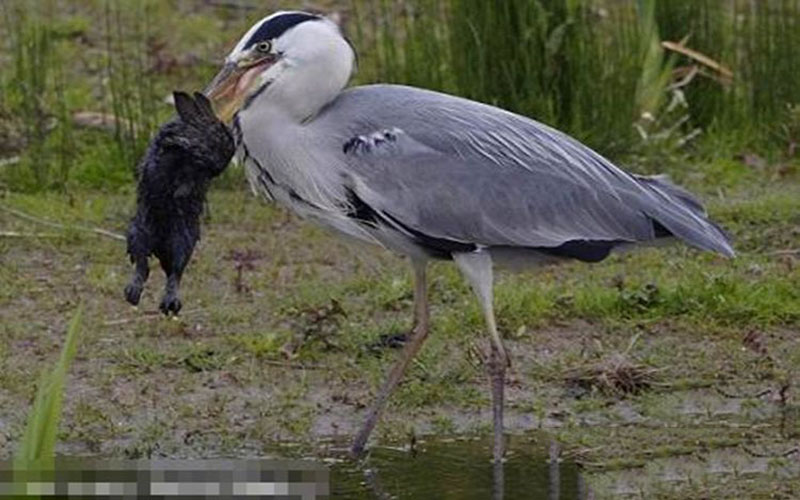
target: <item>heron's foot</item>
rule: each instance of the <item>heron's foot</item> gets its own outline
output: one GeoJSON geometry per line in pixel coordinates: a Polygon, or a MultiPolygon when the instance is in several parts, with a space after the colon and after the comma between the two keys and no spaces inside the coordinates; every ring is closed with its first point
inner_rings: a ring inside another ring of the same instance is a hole
{"type": "Polygon", "coordinates": [[[127,302],[134,306],[138,305],[140,300],[143,289],[144,288],[140,285],[132,282],[126,286],[124,291],[127,302]]]}
{"type": "Polygon", "coordinates": [[[356,460],[363,458],[366,454],[366,448],[364,444],[360,443],[355,443],[351,446],[349,455],[351,459],[356,460]]]}
{"type": "Polygon", "coordinates": [[[478,350],[479,355],[482,359],[482,361],[489,371],[490,373],[494,373],[495,369],[494,365],[499,365],[507,369],[511,369],[512,367],[511,357],[507,355],[505,348],[497,351],[491,344],[487,350],[483,349],[478,350]]]}
{"type": "Polygon", "coordinates": [[[177,316],[182,307],[182,304],[177,294],[167,293],[163,298],[160,304],[159,309],[163,314],[168,316],[172,314],[177,316]]]}

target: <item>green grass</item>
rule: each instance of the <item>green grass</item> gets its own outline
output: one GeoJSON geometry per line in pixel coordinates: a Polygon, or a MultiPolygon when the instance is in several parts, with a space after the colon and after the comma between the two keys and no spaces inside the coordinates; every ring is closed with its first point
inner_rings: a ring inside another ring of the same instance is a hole
{"type": "MultiPolygon", "coordinates": [[[[60,348],[52,327],[80,298],[86,305],[86,347],[73,363],[73,383],[66,385],[61,440],[72,452],[117,457],[236,455],[250,450],[273,451],[275,441],[294,440],[313,451],[322,436],[352,434],[397,351],[375,347],[382,337],[407,332],[411,318],[410,278],[406,263],[381,250],[358,249],[259,201],[223,190],[211,192],[211,218],[184,282],[185,314],[178,320],[161,320],[156,311],[164,278],[155,269],[139,310],[131,310],[120,297],[130,270],[119,242],[81,231],[67,231],[62,238],[0,239],[0,257],[17,265],[1,267],[0,311],[15,311],[1,327],[0,408],[10,431],[6,454],[23,438],[26,403],[34,397],[29,381],[35,379],[38,363],[60,348]],[[239,276],[233,255],[249,252],[261,255],[239,276]]],[[[780,386],[797,384],[791,368],[800,360],[800,294],[796,249],[798,196],[797,177],[758,181],[746,176],[728,183],[724,196],[707,196],[713,216],[732,232],[740,256],[733,262],[677,246],[618,255],[599,265],[571,264],[519,275],[500,272],[496,292],[499,324],[513,358],[509,400],[509,426],[516,432],[539,427],[556,431],[568,450],[587,465],[592,483],[602,486],[627,477],[632,466],[671,467],[670,457],[702,456],[716,449],[725,429],[742,429],[746,437],[726,442],[737,454],[763,446],[777,451],[797,433],[791,422],[781,430],[781,415],[796,415],[796,404],[775,397],[780,386]],[[579,387],[569,381],[574,373],[619,357],[653,372],[649,387],[634,395],[616,395],[579,387]],[[766,355],[747,347],[750,333],[761,339],[766,355]],[[732,399],[717,391],[732,394],[740,410],[727,411],[732,399]],[[609,438],[609,428],[624,437],[620,442],[609,438]],[[767,389],[771,396],[752,397],[767,389]]],[[[470,291],[451,264],[435,264],[431,276],[433,333],[378,429],[379,438],[406,440],[408,435],[432,432],[486,432],[489,397],[481,351],[487,346],[481,313],[470,291]]],[[[4,204],[69,226],[88,225],[122,231],[133,204],[132,195],[81,191],[71,194],[8,194],[4,204]]],[[[27,234],[42,229],[26,221],[0,211],[0,226],[27,234]]],[[[735,483],[731,491],[772,491],[766,474],[758,485],[735,483]]],[[[692,178],[697,191],[717,194],[710,175],[692,178]]],[[[715,163],[690,165],[693,172],[715,172],[715,163]]],[[[666,496],[681,499],[683,488],[666,496]]]]}
{"type": "MultiPolygon", "coordinates": [[[[621,2],[578,0],[439,1],[333,0],[324,5],[345,14],[345,27],[360,53],[356,82],[398,82],[446,91],[508,108],[565,130],[610,157],[643,169],[655,159],[685,174],[684,164],[720,154],[720,146],[730,155],[754,151],[776,163],[796,157],[800,118],[793,109],[800,101],[800,82],[797,78],[800,1],[755,2],[702,0],[642,0],[621,2]],[[732,70],[732,81],[688,57],[662,50],[660,40],[680,42],[732,70]],[[691,82],[677,90],[668,87],[694,66],[700,71],[691,82]],[[685,105],[676,105],[679,96],[685,96],[685,105]]],[[[173,89],[198,89],[204,86],[236,39],[265,12],[217,7],[194,8],[188,3],[125,0],[117,2],[76,1],[68,9],[53,0],[10,1],[0,7],[3,63],[13,70],[0,74],[0,143],[2,156],[21,156],[18,164],[0,169],[0,181],[17,191],[68,190],[80,186],[105,189],[122,189],[132,181],[133,168],[152,132],[173,111],[163,101],[173,89]],[[88,111],[115,116],[110,131],[86,130],[73,125],[72,113],[88,111]]]]}
{"type": "Polygon", "coordinates": [[[397,82],[442,90],[500,106],[548,123],[573,135],[615,160],[643,153],[656,156],[717,151],[707,144],[717,136],[735,138],[737,148],[782,149],[791,143],[779,134],[789,120],[786,107],[800,100],[795,53],[800,3],[795,0],[756,3],[703,0],[596,2],[585,0],[511,0],[497,3],[477,0],[423,1],[403,3],[365,0],[351,0],[355,21],[351,31],[358,46],[375,47],[363,59],[359,80],[397,82]],[[733,81],[724,80],[717,71],[684,56],[663,51],[659,41],[680,42],[733,70],[733,81]],[[690,83],[675,90],[668,88],[694,66],[700,71],[690,83]],[[685,107],[671,105],[677,97],[685,97],[685,107]],[[649,136],[643,142],[634,124],[649,136]],[[685,139],[695,137],[686,148],[685,139]],[[693,135],[702,132],[700,141],[693,135]]]}
{"type": "MultiPolygon", "coordinates": [[[[498,321],[514,361],[509,388],[509,425],[514,432],[542,427],[558,434],[566,449],[586,467],[592,485],[613,489],[621,480],[666,499],[721,494],[710,473],[672,487],[654,480],[642,485],[636,481],[671,470],[674,461],[703,463],[721,449],[739,455],[755,447],[777,455],[797,439],[797,404],[779,399],[779,387],[797,385],[792,368],[800,362],[800,279],[797,250],[800,197],[796,143],[800,143],[796,66],[797,2],[725,2],[683,0],[615,3],[554,0],[493,2],[466,0],[402,2],[354,0],[327,5],[345,8],[346,27],[360,52],[358,82],[394,81],[441,89],[498,104],[564,128],[637,172],[667,172],[706,201],[713,217],[732,233],[739,257],[730,261],[677,246],[617,255],[599,265],[571,264],[518,275],[500,272],[496,289],[498,321]],[[657,40],[684,41],[686,45],[733,69],[735,78],[729,85],[702,74],[683,89],[688,106],[665,111],[676,93],[664,89],[669,71],[687,67],[693,61],[658,49],[657,40]],[[570,383],[572,373],[619,357],[653,372],[651,386],[637,394],[616,395],[570,383]],[[696,128],[703,134],[683,146],[679,142],[696,128]],[[641,121],[642,111],[654,113],[654,122],[641,121]],[[688,116],[675,133],[663,133],[688,116]]],[[[26,148],[9,139],[0,144],[1,157],[20,155],[20,163],[0,168],[1,204],[66,225],[66,230],[37,225],[0,210],[0,230],[25,234],[0,240],[0,268],[0,456],[10,456],[26,437],[27,411],[41,364],[59,355],[64,314],[85,303],[83,349],[73,362],[71,383],[64,385],[62,426],[49,419],[38,422],[38,436],[58,437],[69,452],[106,457],[207,456],[271,453],[276,441],[292,440],[313,451],[323,435],[351,436],[395,356],[393,349],[375,347],[387,336],[408,332],[411,314],[411,280],[406,264],[384,251],[356,249],[314,226],[245,196],[241,170],[230,169],[210,197],[210,219],[183,284],[184,314],[177,320],[162,320],[156,310],[164,280],[156,268],[137,311],[126,305],[120,293],[130,273],[122,243],[77,229],[87,225],[123,232],[134,206],[132,166],[149,132],[172,112],[161,100],[174,88],[197,89],[213,74],[222,55],[261,12],[188,6],[191,2],[73,2],[67,15],[56,1],[36,0],[23,20],[14,1],[2,4],[4,43],[0,59],[14,70],[0,74],[0,140],[20,136],[26,148]],[[71,126],[69,115],[88,110],[115,114],[134,126],[108,131],[71,126]],[[37,74],[33,62],[52,59],[51,72],[37,74]],[[255,255],[251,266],[237,266],[237,255],[255,255]]],[[[433,334],[393,399],[377,436],[387,439],[430,432],[487,432],[489,396],[482,356],[487,344],[481,313],[467,285],[450,264],[434,264],[431,273],[433,334]]],[[[726,477],[726,494],[789,496],[785,481],[777,481],[770,471],[755,478],[726,477]]]]}
{"type": "Polygon", "coordinates": [[[34,182],[41,185],[49,184],[52,151],[46,147],[49,124],[47,104],[51,104],[48,98],[55,92],[54,75],[61,76],[60,59],[56,53],[57,48],[52,30],[48,27],[37,6],[30,10],[19,3],[8,3],[3,6],[4,28],[9,40],[13,59],[13,72],[4,83],[4,101],[11,110],[20,116],[28,154],[26,167],[30,170],[34,182]]]}
{"type": "Polygon", "coordinates": [[[53,189],[64,191],[80,187],[120,190],[132,183],[135,166],[155,128],[172,114],[172,108],[164,101],[173,89],[200,90],[215,72],[219,62],[235,40],[260,13],[251,11],[249,16],[232,16],[228,9],[223,8],[197,12],[189,3],[180,7],[173,2],[127,0],[119,1],[79,0],[68,5],[52,0],[10,0],[0,5],[0,62],[14,71],[4,71],[0,76],[0,158],[19,156],[20,162],[0,169],[0,183],[19,191],[32,192],[53,189]],[[73,115],[80,112],[100,113],[113,117],[106,128],[87,128],[76,125],[73,115]]]}

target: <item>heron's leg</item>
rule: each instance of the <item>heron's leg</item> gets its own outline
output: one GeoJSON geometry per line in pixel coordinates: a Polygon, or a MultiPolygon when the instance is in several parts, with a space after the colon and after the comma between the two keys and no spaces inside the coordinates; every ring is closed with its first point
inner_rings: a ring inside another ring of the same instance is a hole
{"type": "Polygon", "coordinates": [[[502,340],[499,335],[496,325],[493,307],[493,274],[491,257],[487,252],[479,251],[478,252],[454,254],[454,259],[460,270],[470,283],[481,305],[491,340],[491,354],[488,368],[491,376],[494,441],[493,457],[495,462],[501,461],[504,453],[503,419],[504,401],[505,371],[509,362],[502,340]]]}
{"type": "Polygon", "coordinates": [[[411,260],[414,271],[414,326],[411,337],[405,345],[400,358],[392,369],[368,412],[365,422],[354,441],[350,452],[355,456],[359,456],[363,451],[367,441],[380,416],[381,412],[385,407],[389,397],[401,379],[410,362],[420,349],[429,332],[429,311],[426,278],[426,263],[423,261],[411,260]]]}

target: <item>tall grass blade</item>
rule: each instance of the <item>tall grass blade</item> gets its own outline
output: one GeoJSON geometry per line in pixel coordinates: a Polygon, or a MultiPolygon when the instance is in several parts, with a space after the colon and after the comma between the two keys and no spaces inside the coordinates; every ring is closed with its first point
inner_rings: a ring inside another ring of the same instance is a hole
{"type": "Polygon", "coordinates": [[[49,89],[50,71],[53,61],[52,53],[53,47],[51,34],[48,26],[40,16],[38,1],[32,5],[13,2],[4,8],[8,10],[7,16],[10,30],[9,37],[13,52],[13,77],[10,84],[12,94],[13,109],[22,122],[29,160],[25,165],[30,168],[35,186],[46,187],[49,176],[49,157],[45,144],[48,132],[48,121],[47,98],[49,89]]]}
{"type": "Polygon", "coordinates": [[[149,60],[147,43],[149,36],[150,11],[153,2],[145,1],[115,0],[106,0],[104,13],[105,19],[106,64],[107,87],[112,111],[115,117],[115,137],[120,161],[133,168],[144,150],[156,124],[158,98],[155,94],[152,75],[148,74],[149,60]]]}
{"type": "Polygon", "coordinates": [[[44,468],[53,461],[58,428],[61,416],[61,411],[63,399],[63,391],[69,368],[78,348],[83,311],[83,307],[79,306],[69,325],[64,345],[59,359],[52,371],[43,373],[40,379],[35,402],[28,416],[27,425],[22,441],[15,457],[15,466],[21,469],[44,468]]]}

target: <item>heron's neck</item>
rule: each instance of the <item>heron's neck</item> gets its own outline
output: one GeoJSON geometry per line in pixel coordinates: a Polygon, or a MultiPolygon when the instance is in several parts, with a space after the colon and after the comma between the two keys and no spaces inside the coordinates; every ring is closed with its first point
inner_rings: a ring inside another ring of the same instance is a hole
{"type": "Polygon", "coordinates": [[[328,179],[337,172],[330,168],[330,161],[321,161],[318,155],[320,139],[302,120],[298,114],[292,114],[296,109],[287,108],[271,101],[266,101],[240,111],[237,120],[237,126],[240,132],[239,139],[240,154],[244,155],[251,185],[258,191],[263,188],[258,175],[264,175],[264,179],[276,186],[268,196],[280,199],[280,193],[307,201],[316,206],[332,206],[334,197],[329,188],[338,185],[328,179]],[[252,160],[248,164],[247,157],[252,160]]]}

